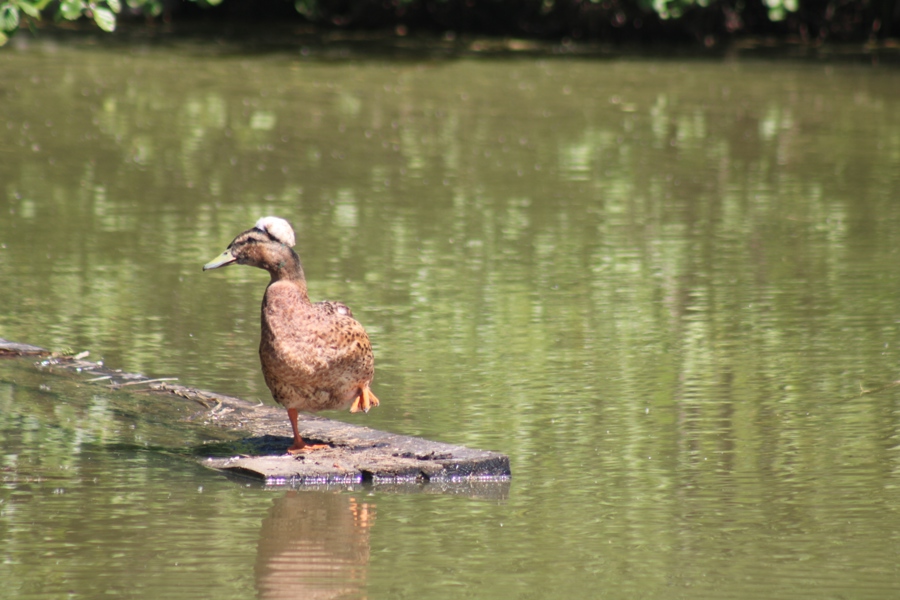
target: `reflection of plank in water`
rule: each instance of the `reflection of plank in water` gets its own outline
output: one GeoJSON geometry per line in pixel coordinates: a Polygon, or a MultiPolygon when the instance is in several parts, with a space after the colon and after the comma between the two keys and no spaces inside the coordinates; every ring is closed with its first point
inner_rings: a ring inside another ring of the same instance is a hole
{"type": "Polygon", "coordinates": [[[260,598],[285,600],[294,598],[308,600],[364,597],[369,556],[369,529],[375,520],[375,504],[360,502],[346,494],[319,491],[289,492],[275,500],[262,523],[255,572],[257,588],[260,598]]]}
{"type": "Polygon", "coordinates": [[[58,356],[36,347],[10,343],[0,339],[0,350],[13,355],[40,353],[43,357],[39,364],[48,373],[60,370],[84,376],[85,382],[115,390],[127,386],[133,392],[150,392],[174,395],[197,403],[198,411],[187,419],[191,422],[241,432],[248,437],[239,442],[218,444],[203,462],[207,466],[229,473],[257,479],[269,485],[306,486],[328,484],[350,485],[364,483],[392,486],[419,486],[426,483],[434,491],[444,492],[455,486],[475,488],[461,492],[469,495],[505,498],[510,474],[509,458],[502,454],[389,433],[309,415],[301,415],[300,432],[305,439],[332,447],[296,456],[285,455],[292,436],[288,421],[282,409],[171,383],[165,378],[151,379],[139,374],[124,373],[106,368],[103,364],[86,360],[87,352],[72,356],[58,356]]]}

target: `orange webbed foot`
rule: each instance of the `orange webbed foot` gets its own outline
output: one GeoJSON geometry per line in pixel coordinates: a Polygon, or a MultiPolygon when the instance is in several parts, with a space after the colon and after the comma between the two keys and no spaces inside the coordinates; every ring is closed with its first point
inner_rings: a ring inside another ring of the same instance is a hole
{"type": "Polygon", "coordinates": [[[290,454],[295,455],[332,447],[326,444],[307,444],[300,435],[298,425],[298,411],[292,407],[287,410],[293,431],[294,443],[286,450],[290,454]]]}
{"type": "Polygon", "coordinates": [[[368,386],[366,386],[361,388],[359,394],[350,406],[350,412],[354,413],[362,411],[367,413],[371,408],[379,406],[380,403],[376,396],[371,391],[368,386]]]}
{"type": "Polygon", "coordinates": [[[292,455],[304,454],[318,450],[326,449],[333,447],[327,444],[309,444],[304,442],[302,446],[298,446],[296,442],[292,446],[287,449],[287,452],[292,455]]]}

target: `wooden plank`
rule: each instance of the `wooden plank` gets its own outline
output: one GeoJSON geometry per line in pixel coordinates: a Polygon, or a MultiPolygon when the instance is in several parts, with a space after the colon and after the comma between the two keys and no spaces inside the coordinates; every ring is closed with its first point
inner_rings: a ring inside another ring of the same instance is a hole
{"type": "Polygon", "coordinates": [[[50,352],[40,347],[7,341],[7,340],[0,338],[0,357],[5,356],[11,357],[18,356],[32,356],[49,355],[50,352]]]}
{"type": "Polygon", "coordinates": [[[300,433],[310,443],[327,444],[332,447],[294,456],[285,453],[292,440],[288,420],[283,408],[255,403],[173,383],[173,378],[153,379],[106,368],[103,364],[86,360],[87,353],[70,356],[57,356],[39,347],[9,342],[0,338],[0,355],[43,356],[37,364],[42,368],[55,367],[78,373],[88,382],[114,389],[128,387],[130,391],[175,395],[200,404],[204,408],[189,419],[194,422],[244,433],[246,437],[233,445],[241,451],[235,456],[203,458],[202,464],[234,476],[247,477],[271,486],[306,486],[368,484],[403,489],[428,483],[436,491],[446,491],[455,487],[478,496],[505,496],[505,484],[511,477],[509,459],[503,454],[390,433],[310,415],[301,415],[300,433]]]}

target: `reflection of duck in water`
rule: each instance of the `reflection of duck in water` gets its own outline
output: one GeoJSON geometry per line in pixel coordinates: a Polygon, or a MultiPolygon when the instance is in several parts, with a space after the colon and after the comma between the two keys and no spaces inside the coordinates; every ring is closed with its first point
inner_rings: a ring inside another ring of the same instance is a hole
{"type": "Polygon", "coordinates": [[[222,255],[204,266],[204,271],[234,264],[243,264],[265,269],[272,276],[262,303],[260,356],[265,380],[275,400],[287,408],[295,441],[288,451],[293,453],[322,447],[307,445],[299,434],[297,422],[298,410],[309,411],[349,408],[351,412],[366,411],[380,403],[369,387],[374,374],[374,360],[369,339],[362,325],[353,318],[349,308],[338,302],[310,302],[304,273],[298,256],[292,249],[295,242],[294,232],[289,223],[279,217],[263,217],[250,229],[237,236],[222,255]]]}
{"type": "Polygon", "coordinates": [[[307,492],[290,491],[274,501],[262,523],[255,573],[259,598],[285,600],[293,599],[316,600],[330,598],[362,598],[366,585],[369,556],[369,529],[375,520],[375,506],[341,493],[311,491],[307,492]]]}

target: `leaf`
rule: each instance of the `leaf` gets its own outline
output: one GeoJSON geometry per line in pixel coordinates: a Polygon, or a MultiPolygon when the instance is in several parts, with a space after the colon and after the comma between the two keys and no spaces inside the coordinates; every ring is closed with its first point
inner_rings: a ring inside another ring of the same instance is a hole
{"type": "Polygon", "coordinates": [[[77,19],[81,16],[84,6],[82,0],[64,0],[60,3],[59,12],[66,20],[73,20],[77,19]]]}
{"type": "Polygon", "coordinates": [[[121,12],[122,6],[120,0],[105,0],[106,3],[112,11],[112,12],[117,14],[121,12]]]}
{"type": "Polygon", "coordinates": [[[784,6],[779,5],[779,6],[770,7],[768,11],[768,16],[771,21],[776,22],[784,20],[785,16],[784,6]]]}
{"type": "Polygon", "coordinates": [[[93,17],[98,26],[105,31],[110,32],[115,31],[116,21],[114,13],[110,9],[96,8],[93,11],[93,17]]]}
{"type": "Polygon", "coordinates": [[[40,18],[40,10],[37,6],[26,1],[20,1],[18,5],[21,11],[33,18],[40,18]]]}
{"type": "Polygon", "coordinates": [[[0,9],[0,31],[13,31],[18,27],[20,16],[17,8],[6,2],[0,9]]]}
{"type": "Polygon", "coordinates": [[[1,47],[7,43],[8,39],[8,38],[4,33],[0,32],[0,47],[1,47]]]}
{"type": "Polygon", "coordinates": [[[296,0],[295,4],[295,8],[298,13],[307,17],[308,18],[312,17],[315,8],[314,4],[315,0],[296,0]]]}
{"type": "Polygon", "coordinates": [[[220,4],[221,4],[222,0],[206,0],[206,3],[211,6],[216,6],[220,4]]]}

